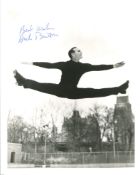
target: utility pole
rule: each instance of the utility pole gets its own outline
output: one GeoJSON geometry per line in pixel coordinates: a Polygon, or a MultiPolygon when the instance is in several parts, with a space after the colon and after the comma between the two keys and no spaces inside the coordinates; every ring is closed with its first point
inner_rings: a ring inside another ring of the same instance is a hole
{"type": "Polygon", "coordinates": [[[112,132],[113,136],[113,151],[114,161],[116,157],[116,151],[115,138],[115,134],[114,121],[113,122],[112,132]]]}
{"type": "Polygon", "coordinates": [[[34,149],[35,153],[35,161],[36,163],[37,150],[37,144],[36,140],[37,136],[36,129],[34,132],[35,145],[35,151],[34,149]]]}
{"type": "Polygon", "coordinates": [[[44,151],[44,165],[46,165],[46,149],[47,137],[46,139],[47,134],[46,127],[48,127],[48,124],[44,124],[46,125],[43,125],[43,127],[45,130],[45,138],[44,151]]]}

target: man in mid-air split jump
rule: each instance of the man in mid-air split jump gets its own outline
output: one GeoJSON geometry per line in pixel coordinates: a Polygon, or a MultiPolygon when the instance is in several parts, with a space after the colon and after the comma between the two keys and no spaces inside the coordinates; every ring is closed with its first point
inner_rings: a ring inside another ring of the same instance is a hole
{"type": "Polygon", "coordinates": [[[71,99],[93,98],[99,97],[103,97],[111,95],[116,95],[120,93],[125,94],[129,84],[129,81],[127,81],[123,84],[117,87],[104,88],[100,89],[86,88],[78,88],[77,85],[82,75],[87,72],[92,71],[98,71],[111,69],[120,67],[124,65],[124,61],[113,65],[93,65],[85,63],[80,63],[79,61],[82,57],[82,52],[76,47],[74,47],[69,50],[68,54],[70,58],[70,60],[66,62],[49,63],[45,62],[41,62],[25,63],[26,64],[30,64],[41,67],[46,68],[60,69],[62,72],[61,80],[59,84],[49,83],[41,83],[28,79],[27,79],[22,76],[15,70],[14,72],[14,76],[16,80],[18,85],[27,88],[54,95],[59,97],[71,99]]]}

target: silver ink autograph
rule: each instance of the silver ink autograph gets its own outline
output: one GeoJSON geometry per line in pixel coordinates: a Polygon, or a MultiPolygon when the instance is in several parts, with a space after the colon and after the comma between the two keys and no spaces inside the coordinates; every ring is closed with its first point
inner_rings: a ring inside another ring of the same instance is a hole
{"type": "Polygon", "coordinates": [[[50,39],[56,37],[58,37],[58,35],[55,31],[55,28],[51,27],[50,24],[50,23],[45,24],[47,25],[41,26],[26,25],[22,25],[20,29],[19,36],[18,44],[19,43],[21,43],[34,40],[50,39]]]}

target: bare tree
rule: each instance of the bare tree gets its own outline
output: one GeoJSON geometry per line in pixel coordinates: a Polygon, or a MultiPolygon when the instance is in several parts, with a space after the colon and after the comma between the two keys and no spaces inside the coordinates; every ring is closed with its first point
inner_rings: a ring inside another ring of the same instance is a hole
{"type": "Polygon", "coordinates": [[[98,121],[100,128],[101,134],[101,138],[102,140],[105,136],[108,141],[112,138],[112,131],[113,119],[114,109],[112,108],[106,107],[108,106],[99,105],[95,104],[91,109],[90,107],[90,111],[95,117],[98,121]]]}
{"type": "Polygon", "coordinates": [[[23,120],[23,118],[19,116],[15,116],[11,118],[8,118],[8,141],[11,142],[15,143],[24,142],[26,139],[27,141],[27,133],[25,133],[25,128],[29,127],[28,126],[23,120]]]}

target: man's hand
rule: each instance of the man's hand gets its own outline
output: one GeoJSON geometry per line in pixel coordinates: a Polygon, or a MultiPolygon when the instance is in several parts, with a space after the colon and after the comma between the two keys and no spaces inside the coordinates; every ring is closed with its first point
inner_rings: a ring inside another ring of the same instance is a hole
{"type": "Polygon", "coordinates": [[[34,63],[30,62],[22,62],[22,64],[26,64],[31,65],[34,63]]]}
{"type": "Polygon", "coordinates": [[[114,68],[117,68],[122,66],[126,63],[122,62],[118,62],[120,63],[116,63],[114,66],[114,68]]]}

